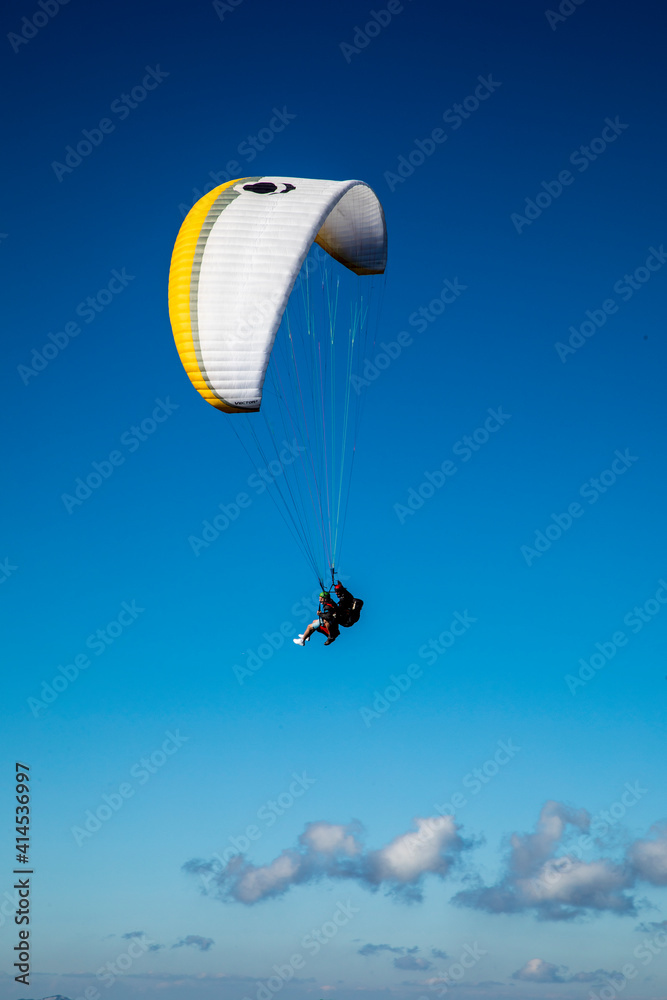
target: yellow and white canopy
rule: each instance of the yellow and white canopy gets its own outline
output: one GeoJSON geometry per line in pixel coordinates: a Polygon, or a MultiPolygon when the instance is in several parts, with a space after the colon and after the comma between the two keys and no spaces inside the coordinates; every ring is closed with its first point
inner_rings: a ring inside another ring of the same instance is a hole
{"type": "Polygon", "coordinates": [[[316,242],[334,258],[358,275],[383,274],[386,265],[387,241],[384,213],[377,197],[369,186],[357,180],[336,181],[283,177],[250,177],[231,181],[211,191],[194,205],[181,227],[172,256],[169,284],[169,310],[175,341],[182,362],[195,388],[216,408],[231,413],[258,411],[260,407],[264,380],[273,343],[292,288],[311,245],[316,242]]]}

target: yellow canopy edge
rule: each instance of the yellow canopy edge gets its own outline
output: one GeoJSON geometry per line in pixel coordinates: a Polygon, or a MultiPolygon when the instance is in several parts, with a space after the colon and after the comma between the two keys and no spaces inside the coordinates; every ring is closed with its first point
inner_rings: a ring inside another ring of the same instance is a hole
{"type": "Polygon", "coordinates": [[[189,212],[180,229],[174,248],[171,261],[168,298],[170,319],[176,347],[183,365],[193,385],[206,401],[218,409],[228,413],[236,411],[217,398],[207,385],[198,363],[194,346],[191,316],[191,280],[197,243],[209,210],[221,192],[237,183],[236,179],[215,188],[200,199],[189,212]]]}

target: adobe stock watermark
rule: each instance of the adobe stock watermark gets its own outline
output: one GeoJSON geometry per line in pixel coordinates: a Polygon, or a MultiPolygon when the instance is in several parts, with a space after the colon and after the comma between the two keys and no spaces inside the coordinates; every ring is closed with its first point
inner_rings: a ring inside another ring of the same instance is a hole
{"type": "MultiPolygon", "coordinates": [[[[61,499],[68,514],[72,514],[75,509],[82,506],[104,482],[108,480],[120,466],[124,466],[127,456],[120,447],[111,451],[106,458],[91,463],[92,471],[76,478],[73,493],[62,493],[61,499]]],[[[179,408],[179,404],[173,404],[168,396],[165,400],[155,399],[156,404],[150,415],[121,434],[119,444],[129,454],[136,452],[175,411],[179,408]]]]}
{"type": "MultiPolygon", "coordinates": [[[[39,698],[30,696],[26,701],[35,719],[59,698],[81,674],[91,666],[93,661],[87,652],[82,652],[75,655],[70,662],[58,665],[57,672],[49,682],[42,682],[39,698]]],[[[96,657],[102,656],[128,628],[132,626],[145,609],[137,606],[136,599],[129,602],[123,601],[117,615],[103,627],[90,634],[83,645],[96,657]]]]}
{"type": "Polygon", "coordinates": [[[312,274],[317,271],[320,276],[326,271],[327,266],[331,259],[328,253],[315,242],[311,247],[297,276],[291,295],[300,288],[304,281],[307,282],[312,274]]]}
{"type": "Polygon", "coordinates": [[[367,48],[370,44],[385,28],[389,26],[394,18],[405,10],[404,4],[399,0],[389,0],[386,7],[377,11],[372,9],[369,13],[369,21],[362,26],[355,25],[352,43],[344,42],[339,43],[339,47],[346,62],[350,64],[354,55],[358,55],[367,48]]]}
{"type": "MultiPolygon", "coordinates": [[[[479,794],[522,749],[515,745],[511,737],[497,740],[496,749],[492,756],[483,761],[481,765],[472,769],[463,776],[461,783],[466,790],[470,792],[471,797],[479,794]]],[[[423,819],[418,833],[412,836],[407,849],[413,854],[440,832],[440,825],[437,819],[427,817],[423,819]]],[[[468,804],[469,800],[461,791],[453,791],[445,802],[433,803],[433,809],[442,817],[453,817],[468,804]]]]}
{"type": "Polygon", "coordinates": [[[561,0],[557,11],[548,8],[544,13],[551,30],[555,31],[559,24],[566,22],[569,17],[586,1],[584,0],[561,0]]]}
{"type": "MultiPolygon", "coordinates": [[[[608,318],[619,310],[619,305],[613,297],[602,301],[600,308],[585,311],[586,319],[576,328],[573,324],[569,328],[570,336],[566,343],[556,342],[554,347],[562,363],[566,363],[569,356],[574,354],[606,324],[608,318]]],[[[623,303],[628,302],[638,290],[642,289],[655,273],[661,269],[667,260],[663,244],[659,248],[649,247],[649,253],[643,265],[638,266],[631,274],[626,273],[614,283],[613,290],[623,303]]]]}
{"type": "MultiPolygon", "coordinates": [[[[612,979],[606,976],[608,985],[600,989],[589,991],[589,1000],[614,1000],[626,987],[630,981],[636,978],[641,970],[632,962],[628,962],[622,966],[619,979],[612,979]]],[[[646,938],[634,948],[633,955],[645,967],[651,964],[656,957],[663,955],[667,946],[667,932],[660,930],[651,938],[646,938]]]]}
{"type": "MultiPolygon", "coordinates": [[[[415,171],[449,138],[449,133],[441,127],[435,127],[426,139],[415,139],[413,149],[406,155],[399,155],[395,171],[385,171],[383,176],[391,192],[395,191],[397,186],[413,175],[415,171]]],[[[490,75],[486,77],[478,76],[478,83],[473,92],[464,98],[462,102],[455,104],[442,113],[442,119],[450,128],[450,133],[456,131],[502,84],[490,75]]]]}
{"type": "MultiPolygon", "coordinates": [[[[274,798],[266,800],[255,813],[260,825],[256,823],[248,824],[240,834],[228,836],[229,846],[220,854],[216,852],[212,856],[225,869],[232,857],[248,853],[252,843],[256,843],[264,834],[269,829],[316,783],[316,779],[309,776],[304,770],[301,774],[294,772],[289,786],[274,798]]],[[[215,879],[215,874],[200,872],[199,877],[204,891],[208,890],[211,881],[215,879]]]]}
{"type": "Polygon", "coordinates": [[[536,894],[540,896],[550,889],[564,877],[571,874],[578,864],[583,861],[585,855],[593,851],[597,846],[594,838],[603,837],[624,818],[629,810],[646,796],[649,790],[641,785],[637,779],[634,783],[626,782],[618,799],[613,802],[605,809],[599,811],[591,819],[589,829],[591,833],[581,834],[567,846],[568,855],[553,859],[546,863],[539,876],[531,879],[531,885],[536,894]]]}
{"type": "MultiPolygon", "coordinates": [[[[93,129],[82,129],[81,133],[82,137],[76,143],[65,147],[64,162],[52,161],[51,168],[60,184],[66,175],[72,173],[94,149],[100,146],[108,135],[116,130],[116,122],[108,117],[102,117],[93,129]]],[[[155,90],[171,73],[161,70],[159,64],[154,67],[145,66],[146,72],[140,83],[131,88],[129,93],[123,93],[111,102],[109,111],[120,121],[125,120],[147,97],[150,92],[155,90]]]]}
{"type": "MultiPolygon", "coordinates": [[[[424,480],[416,487],[410,487],[405,504],[396,503],[392,506],[400,523],[404,524],[408,517],[413,515],[445,485],[447,481],[460,470],[453,460],[445,458],[436,470],[424,473],[424,480]]],[[[461,458],[461,464],[469,461],[512,416],[503,412],[502,405],[494,409],[487,409],[488,416],[481,425],[476,428],[469,435],[465,435],[452,446],[452,454],[461,458]]]]}
{"type": "MultiPolygon", "coordinates": [[[[105,988],[111,988],[121,976],[128,972],[136,960],[142,957],[148,952],[156,950],[160,947],[142,932],[122,936],[134,938],[126,949],[111,962],[107,962],[96,971],[95,975],[105,988]]],[[[95,987],[89,987],[84,994],[85,1000],[97,1000],[101,995],[95,987]]]]}
{"type": "MultiPolygon", "coordinates": [[[[142,932],[132,932],[122,936],[127,939],[131,938],[131,944],[112,961],[108,961],[96,970],[95,975],[98,981],[107,989],[113,986],[121,976],[128,972],[136,960],[142,957],[148,952],[158,951],[161,947],[142,932]]],[[[74,1000],[101,1000],[102,994],[97,987],[92,985],[86,987],[74,1000]]],[[[67,1000],[59,995],[45,998],[43,1000],[67,1000]]]]}
{"type": "MultiPolygon", "coordinates": [[[[541,182],[541,190],[532,198],[526,198],[522,214],[518,212],[511,213],[510,220],[519,236],[527,226],[531,226],[563,193],[565,189],[573,184],[577,177],[570,171],[565,169],[559,172],[556,180],[541,182]]],[[[570,164],[583,174],[630,125],[621,122],[617,115],[613,120],[609,118],[605,119],[601,135],[590,140],[588,145],[582,145],[572,152],[569,157],[570,164]]]]}
{"type": "MultiPolygon", "coordinates": [[[[438,972],[427,981],[430,992],[436,992],[439,997],[446,995],[450,987],[458,984],[465,978],[466,974],[478,964],[481,959],[487,955],[489,951],[482,949],[476,941],[472,945],[465,943],[457,961],[453,962],[442,972],[438,972]]],[[[430,1000],[426,995],[422,995],[417,1000],[430,1000]]]]}
{"type": "Polygon", "coordinates": [[[10,562],[8,557],[7,557],[0,561],[0,584],[5,583],[9,579],[18,571],[18,567],[10,562]]]}
{"type": "Polygon", "coordinates": [[[267,321],[274,315],[276,307],[282,300],[282,291],[275,289],[261,298],[254,297],[252,311],[245,315],[238,323],[236,329],[236,336],[241,339],[248,339],[253,336],[258,327],[263,327],[267,321]]]}
{"type": "Polygon", "coordinates": [[[274,106],[271,116],[266,125],[259,129],[257,133],[247,135],[238,145],[236,149],[237,154],[243,160],[230,159],[225,165],[225,169],[218,171],[209,171],[210,180],[199,186],[192,189],[193,198],[190,204],[180,203],[178,209],[184,219],[193,205],[202,197],[214,188],[235,179],[243,179],[244,164],[249,164],[272,143],[276,136],[285,130],[288,125],[296,119],[297,115],[288,111],[287,106],[283,105],[281,109],[274,106]]]}
{"type": "MultiPolygon", "coordinates": [[[[562,535],[570,529],[576,519],[580,519],[587,510],[577,500],[568,505],[566,511],[558,514],[552,512],[550,521],[543,530],[536,530],[532,545],[521,545],[520,551],[528,567],[532,567],[536,559],[542,557],[562,535]]],[[[605,469],[596,477],[592,477],[579,487],[579,496],[586,500],[592,506],[638,461],[638,457],[631,454],[627,447],[623,452],[616,450],[609,468],[605,469]]]]}
{"type": "MultiPolygon", "coordinates": [[[[344,903],[339,901],[329,920],[325,921],[320,927],[312,928],[302,939],[300,944],[309,957],[313,957],[319,953],[360,910],[348,900],[344,903]]],[[[275,974],[260,984],[254,995],[255,1000],[271,1000],[294,977],[295,973],[301,971],[306,967],[307,959],[301,952],[296,952],[283,964],[274,964],[272,968],[275,974]]],[[[247,996],[242,1000],[253,1000],[247,996]]]]}
{"type": "MultiPolygon", "coordinates": [[[[371,707],[363,706],[358,710],[365,726],[369,728],[373,721],[379,718],[412,687],[413,681],[423,676],[423,669],[419,664],[412,662],[405,669],[405,673],[396,674],[392,673],[389,678],[390,683],[381,691],[376,689],[373,693],[371,707]]],[[[450,649],[454,646],[457,641],[466,634],[471,625],[477,621],[466,609],[463,613],[455,612],[448,628],[442,631],[435,639],[431,638],[428,642],[419,647],[418,656],[431,666],[450,649]]]]}
{"type": "Polygon", "coordinates": [[[227,15],[232,13],[246,1],[244,0],[213,0],[212,6],[220,21],[223,21],[227,15]]]}
{"type": "Polygon", "coordinates": [[[12,886],[13,892],[6,890],[3,892],[0,904],[0,929],[4,926],[8,918],[10,918],[10,923],[14,926],[14,918],[19,906],[19,893],[15,886],[12,886]]]}
{"type": "Polygon", "coordinates": [[[623,618],[623,624],[630,629],[630,636],[621,630],[615,631],[609,639],[595,644],[595,652],[587,658],[582,657],[578,659],[579,669],[576,675],[566,674],[564,680],[572,695],[576,695],[578,689],[584,687],[615,657],[618,650],[626,646],[630,637],[637,634],[658,615],[667,603],[667,581],[661,577],[655,593],[640,605],[636,605],[623,618]]]}
{"type": "MultiPolygon", "coordinates": [[[[395,341],[380,342],[380,350],[371,358],[365,358],[361,376],[351,373],[350,382],[357,395],[379,377],[401,354],[404,348],[411,346],[414,342],[413,336],[404,329],[397,334],[395,341]]],[[[456,302],[459,297],[469,286],[462,284],[456,276],[454,279],[444,279],[442,288],[438,296],[432,299],[426,306],[423,305],[409,315],[407,322],[421,334],[445,312],[446,308],[456,302]]]]}
{"type": "MultiPolygon", "coordinates": [[[[461,781],[462,786],[473,796],[478,795],[501,771],[521,751],[521,747],[515,745],[512,738],[496,740],[496,750],[490,757],[483,761],[481,765],[472,769],[464,775],[461,781]]],[[[446,802],[434,803],[434,809],[442,816],[456,816],[456,811],[465,807],[469,800],[462,792],[454,791],[446,802]]]]}
{"type": "MultiPolygon", "coordinates": [[[[126,801],[135,795],[137,788],[130,782],[126,781],[119,784],[117,791],[102,794],[102,802],[93,809],[87,809],[84,814],[85,818],[82,826],[71,826],[70,831],[76,844],[80,847],[105,825],[122,808],[126,801]]],[[[136,779],[138,786],[144,786],[191,737],[181,735],[178,728],[175,733],[169,730],[165,732],[165,738],[159,747],[132,765],[129,771],[131,777],[136,779]]]]}
{"type": "MultiPolygon", "coordinates": [[[[322,589],[318,586],[310,595],[306,595],[292,605],[291,612],[293,619],[281,623],[274,632],[263,632],[262,637],[263,641],[255,648],[250,648],[244,651],[245,660],[243,664],[234,664],[232,668],[239,685],[243,685],[246,678],[254,676],[257,672],[284,644],[287,639],[296,635],[298,627],[313,620],[319,601],[319,594],[322,589]]],[[[338,578],[344,584],[348,583],[349,577],[341,574],[338,578]]]]}
{"type": "MultiPolygon", "coordinates": [[[[39,349],[32,348],[30,363],[17,365],[17,372],[24,385],[28,385],[31,379],[36,377],[44,371],[52,361],[56,359],[82,331],[80,324],[73,320],[69,320],[58,330],[46,334],[47,340],[39,349]]],[[[85,324],[90,324],[124,291],[131,281],[135,280],[135,275],[129,274],[124,266],[120,271],[116,269],[111,270],[111,277],[104,287],[98,290],[95,295],[89,296],[79,302],[74,311],[76,316],[83,320],[85,324]]]]}
{"type": "Polygon", "coordinates": [[[28,44],[59,12],[62,6],[68,4],[71,0],[38,0],[37,9],[30,17],[24,16],[21,21],[20,32],[11,32],[6,36],[14,52],[18,54],[22,46],[28,44]]]}
{"type": "MultiPolygon", "coordinates": [[[[235,497],[231,504],[218,504],[219,513],[202,522],[201,535],[188,535],[188,542],[195,556],[199,556],[202,550],[209,548],[231,524],[237,520],[242,510],[251,506],[253,499],[248,493],[241,491],[235,497]]],[[[286,468],[293,464],[307,449],[294,438],[291,443],[284,440],[277,459],[272,460],[247,478],[246,483],[256,496],[262,495],[273,482],[284,474],[286,468]]]]}

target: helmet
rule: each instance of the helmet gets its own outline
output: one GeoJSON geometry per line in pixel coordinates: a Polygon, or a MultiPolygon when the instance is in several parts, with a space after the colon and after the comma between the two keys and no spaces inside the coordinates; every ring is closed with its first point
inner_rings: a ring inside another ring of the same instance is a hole
{"type": "Polygon", "coordinates": [[[319,594],[320,600],[321,600],[325,599],[329,597],[329,594],[325,592],[320,592],[320,596],[319,594]]]}

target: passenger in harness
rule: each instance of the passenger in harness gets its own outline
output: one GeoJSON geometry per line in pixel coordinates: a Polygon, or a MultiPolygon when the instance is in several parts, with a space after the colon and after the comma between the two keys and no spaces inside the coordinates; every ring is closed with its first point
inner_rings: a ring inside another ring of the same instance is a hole
{"type": "Polygon", "coordinates": [[[309,640],[313,632],[317,631],[327,636],[324,645],[328,645],[335,641],[339,634],[339,629],[337,621],[338,607],[328,593],[321,592],[317,618],[307,626],[305,632],[292,640],[296,644],[302,646],[309,640]]]}

